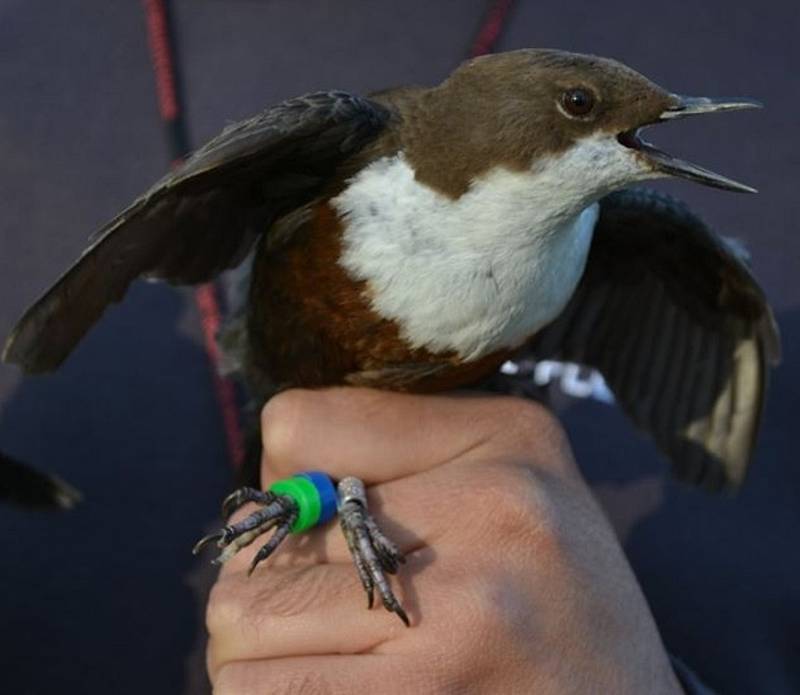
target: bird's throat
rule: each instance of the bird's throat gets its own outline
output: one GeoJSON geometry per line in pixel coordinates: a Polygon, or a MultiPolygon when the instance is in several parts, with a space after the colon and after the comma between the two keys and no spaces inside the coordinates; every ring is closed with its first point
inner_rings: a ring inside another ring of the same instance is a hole
{"type": "Polygon", "coordinates": [[[343,250],[340,262],[352,279],[366,282],[369,302],[377,314],[398,324],[402,337],[412,346],[436,352],[454,352],[464,360],[475,360],[499,350],[515,348],[558,315],[572,294],[583,272],[598,211],[596,203],[576,212],[553,198],[541,174],[493,169],[455,201],[416,181],[412,168],[402,155],[380,159],[361,171],[332,203],[343,221],[343,250]]]}

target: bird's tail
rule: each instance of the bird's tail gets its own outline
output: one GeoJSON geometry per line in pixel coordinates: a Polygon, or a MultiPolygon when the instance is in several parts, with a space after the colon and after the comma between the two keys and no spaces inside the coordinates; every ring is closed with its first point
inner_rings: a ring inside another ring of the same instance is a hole
{"type": "Polygon", "coordinates": [[[0,502],[8,502],[22,507],[34,509],[71,509],[82,499],[80,492],[56,476],[39,471],[26,464],[20,462],[0,451],[0,502]]]}

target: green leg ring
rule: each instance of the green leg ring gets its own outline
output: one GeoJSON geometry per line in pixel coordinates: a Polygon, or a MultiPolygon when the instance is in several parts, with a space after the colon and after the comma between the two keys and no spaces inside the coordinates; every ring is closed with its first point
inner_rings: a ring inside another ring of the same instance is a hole
{"type": "Polygon", "coordinates": [[[275,482],[269,487],[270,491],[277,495],[284,495],[292,498],[298,506],[298,516],[291,528],[291,532],[295,534],[303,532],[315,526],[320,518],[321,510],[321,500],[316,487],[307,478],[293,477],[275,482]]]}

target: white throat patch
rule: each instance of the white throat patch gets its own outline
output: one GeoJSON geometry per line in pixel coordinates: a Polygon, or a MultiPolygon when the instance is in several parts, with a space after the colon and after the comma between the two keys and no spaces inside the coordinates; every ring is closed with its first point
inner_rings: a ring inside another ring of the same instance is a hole
{"type": "Polygon", "coordinates": [[[513,172],[497,167],[474,184],[456,201],[415,180],[414,172],[402,154],[376,161],[358,173],[343,192],[331,202],[345,223],[341,264],[354,279],[366,281],[372,308],[383,317],[395,321],[408,344],[438,352],[453,351],[466,361],[476,359],[501,349],[517,347],[558,315],[569,300],[583,272],[600,206],[591,202],[612,188],[597,183],[614,172],[597,168],[627,169],[627,180],[632,179],[631,162],[622,160],[617,147],[591,142],[595,161],[587,162],[587,147],[576,147],[533,172],[513,172]]]}

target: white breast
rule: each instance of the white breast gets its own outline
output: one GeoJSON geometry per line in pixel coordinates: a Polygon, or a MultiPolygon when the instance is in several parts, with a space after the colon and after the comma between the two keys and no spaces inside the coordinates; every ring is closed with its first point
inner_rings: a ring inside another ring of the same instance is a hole
{"type": "Polygon", "coordinates": [[[583,272],[599,208],[579,199],[580,181],[574,181],[575,196],[560,183],[567,171],[556,171],[550,165],[540,172],[513,172],[498,168],[474,183],[458,200],[452,199],[415,180],[413,170],[402,155],[381,159],[362,170],[332,203],[346,223],[341,263],[353,279],[366,281],[371,305],[381,316],[397,321],[402,335],[413,347],[424,347],[434,352],[451,351],[470,361],[503,348],[516,347],[559,314],[571,296],[583,272]]]}

